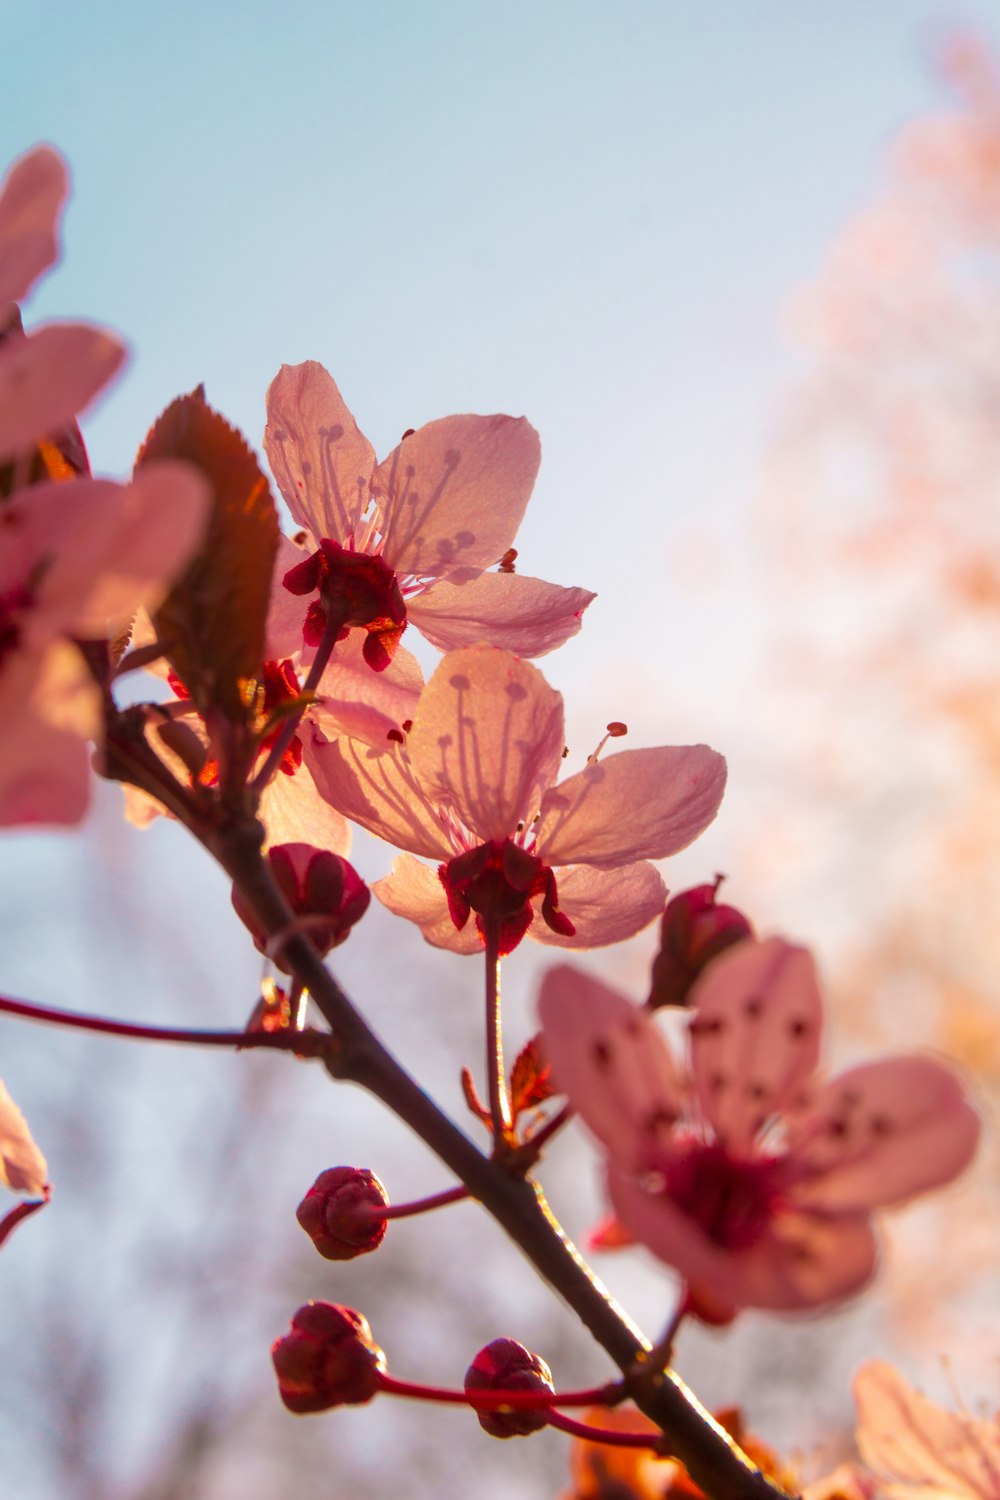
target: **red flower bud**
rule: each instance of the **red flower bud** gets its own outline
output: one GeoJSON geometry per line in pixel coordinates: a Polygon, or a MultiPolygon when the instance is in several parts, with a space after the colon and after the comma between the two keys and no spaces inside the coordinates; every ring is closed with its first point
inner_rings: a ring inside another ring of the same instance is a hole
{"type": "MultiPolygon", "coordinates": [[[[550,1370],[546,1362],[513,1339],[500,1337],[481,1349],[466,1372],[464,1386],[466,1391],[486,1390],[535,1391],[555,1394],[550,1370]]],[[[529,1410],[513,1411],[493,1410],[477,1412],[479,1423],[487,1433],[498,1438],[506,1438],[529,1435],[547,1425],[548,1417],[544,1410],[529,1410]]]]}
{"type": "Polygon", "coordinates": [[[386,1232],[387,1220],[368,1211],[381,1210],[388,1206],[388,1196],[381,1182],[371,1170],[342,1166],[322,1172],[296,1210],[296,1218],[323,1257],[332,1260],[349,1260],[378,1248],[386,1232]]]}
{"type": "Polygon", "coordinates": [[[717,903],[716,896],[723,877],[719,875],[713,883],[696,887],[680,893],[667,903],[660,925],[660,950],[653,963],[648,1008],[686,1004],[692,986],[711,960],[733,944],[753,934],[753,928],[748,919],[735,908],[717,903]]]}
{"type": "Polygon", "coordinates": [[[367,1319],[355,1310],[326,1302],[309,1302],[294,1314],[288,1334],[276,1341],[271,1350],[281,1398],[288,1409],[298,1414],[322,1411],[344,1404],[363,1404],[371,1400],[379,1388],[379,1376],[385,1369],[385,1355],[374,1342],[367,1319]]]}
{"type": "MultiPolygon", "coordinates": [[[[350,863],[338,855],[299,842],[273,846],[267,854],[272,874],[293,911],[319,952],[324,955],[345,940],[351,928],[364,914],[370,902],[370,891],[350,863]]],[[[268,955],[267,938],[255,923],[252,913],[235,887],[231,896],[234,908],[250,932],[259,951],[268,955]]],[[[282,953],[269,954],[278,966],[288,972],[282,953]]]]}

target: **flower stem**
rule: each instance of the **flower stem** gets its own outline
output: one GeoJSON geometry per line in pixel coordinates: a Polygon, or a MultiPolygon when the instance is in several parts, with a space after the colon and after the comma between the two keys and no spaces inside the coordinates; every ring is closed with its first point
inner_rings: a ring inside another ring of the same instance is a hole
{"type": "Polygon", "coordinates": [[[494,1155],[500,1154],[512,1139],[512,1119],[509,1093],[507,1088],[503,1054],[499,941],[499,924],[496,918],[486,915],[483,919],[485,939],[486,1060],[490,1114],[492,1125],[494,1155]]]}
{"type": "Polygon", "coordinates": [[[358,1204],[352,1211],[352,1218],[378,1220],[399,1219],[428,1212],[469,1198],[469,1192],[464,1184],[421,1199],[399,1204],[392,1204],[385,1206],[358,1204]]]}
{"type": "Polygon", "coordinates": [[[38,1022],[136,1039],[206,1046],[226,1047],[238,1050],[261,1048],[318,1056],[330,1042],[325,1033],[312,1031],[251,1032],[228,1030],[215,1031],[152,1026],[81,1014],[0,996],[0,1012],[16,1015],[38,1022]]]}
{"type": "Polygon", "coordinates": [[[17,1226],[44,1206],[49,1200],[47,1196],[39,1199],[22,1202],[9,1211],[0,1221],[0,1244],[1,1246],[17,1226]]]}
{"type": "Polygon", "coordinates": [[[399,1380],[385,1373],[379,1373],[379,1389],[388,1394],[446,1404],[468,1405],[478,1410],[489,1411],[508,1409],[512,1411],[527,1410],[543,1410],[554,1404],[561,1406],[613,1405],[623,1396],[620,1383],[563,1393],[534,1390],[473,1389],[459,1391],[399,1380]]]}
{"type": "Polygon", "coordinates": [[[662,1434],[626,1432],[600,1428],[565,1416],[556,1410],[549,1415],[549,1425],[577,1438],[592,1442],[614,1446],[645,1449],[654,1452],[662,1448],[663,1442],[662,1434]]]}
{"type": "Polygon", "coordinates": [[[343,618],[336,615],[332,609],[328,609],[323,635],[301,690],[302,704],[287,716],[263,764],[252,780],[251,789],[258,796],[274,775],[298,729],[304,712],[330,659],[340,631],[343,627],[343,618]]]}

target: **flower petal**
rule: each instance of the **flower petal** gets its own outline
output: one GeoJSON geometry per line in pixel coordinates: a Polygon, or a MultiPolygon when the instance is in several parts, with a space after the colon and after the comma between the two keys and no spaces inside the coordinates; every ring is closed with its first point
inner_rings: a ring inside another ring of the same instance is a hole
{"type": "Polygon", "coordinates": [[[565,588],[517,574],[486,572],[465,583],[439,582],[407,601],[408,620],[439,650],[448,651],[487,640],[522,657],[537,657],[552,651],[579,631],[584,611],[597,595],[579,588],[565,588]]]}
{"type": "Polygon", "coordinates": [[[564,746],[563,700],[533,666],[495,647],[481,645],[447,654],[442,660],[422,693],[407,745],[424,794],[431,801],[454,809],[464,824],[481,840],[502,839],[514,833],[520,821],[532,818],[543,790],[555,777],[564,746]]]}
{"type": "Polygon", "coordinates": [[[693,1081],[702,1113],[732,1152],[747,1152],[765,1120],[787,1108],[802,1095],[818,1064],[822,1007],[813,961],[808,951],[775,937],[762,942],[746,938],[712,961],[692,991],[691,1004],[695,1013],[690,1028],[693,1081]]]}
{"type": "Polygon", "coordinates": [[[547,945],[584,949],[606,946],[630,938],[663,912],[667,891],[659,873],[653,865],[643,861],[610,871],[599,870],[586,866],[563,866],[556,870],[559,909],[575,927],[574,936],[564,937],[552,930],[537,913],[527,935],[547,945]]]}
{"type": "Polygon", "coordinates": [[[442,823],[416,783],[408,758],[399,746],[379,752],[358,741],[344,739],[327,743],[318,730],[314,730],[313,772],[321,794],[329,804],[377,836],[405,850],[438,860],[450,858],[455,852],[442,823]]]}
{"type": "Polygon", "coordinates": [[[91,401],[116,372],[124,357],[124,347],[116,337],[98,328],[80,324],[49,324],[26,335],[15,330],[0,346],[0,460],[16,455],[70,422],[91,401]]]}
{"type": "Polygon", "coordinates": [[[806,1178],[794,1188],[794,1201],[830,1213],[852,1212],[869,1206],[898,1204],[923,1191],[949,1181],[969,1164],[978,1144],[981,1122],[954,1071],[931,1057],[912,1055],[887,1059],[854,1068],[829,1082],[789,1128],[789,1149],[806,1178]]]}
{"type": "Polygon", "coordinates": [[[7,303],[22,301],[39,275],[54,262],[58,254],[57,233],[60,211],[68,191],[68,173],[62,157],[50,147],[39,145],[13,164],[0,187],[0,313],[7,303]]]}
{"type": "Polygon", "coordinates": [[[445,893],[435,869],[405,853],[395,860],[389,875],[371,886],[372,891],[388,910],[418,924],[427,943],[461,954],[482,953],[483,945],[474,920],[470,918],[463,929],[457,929],[451,918],[445,893]]]}
{"type": "Polygon", "coordinates": [[[608,869],[636,860],[666,857],[686,847],[714,818],[725,787],[726,765],[723,758],[705,745],[630,750],[610,755],[550,789],[542,800],[542,816],[538,834],[538,851],[549,864],[585,863],[608,869]]]}
{"type": "Polygon", "coordinates": [[[296,366],[283,365],[268,389],[264,449],[279,489],[297,523],[307,528],[317,542],[326,537],[346,545],[369,502],[371,478],[375,467],[374,449],[358,428],[333,379],[319,362],[307,361],[296,366]]]}
{"type": "Polygon", "coordinates": [[[259,810],[266,832],[264,849],[280,844],[307,843],[314,847],[347,857],[351,846],[351,830],[344,817],[321,796],[312,772],[315,750],[307,736],[303,736],[303,762],[291,776],[278,772],[264,788],[259,810]]]}
{"type": "Polygon", "coordinates": [[[964,1413],[952,1413],[934,1404],[904,1380],[896,1370],[882,1361],[870,1361],[860,1368],[854,1379],[854,1394],[858,1409],[857,1446],[865,1462],[882,1474],[902,1482],[889,1488],[889,1493],[928,1500],[992,1500],[997,1493],[1000,1470],[1000,1429],[995,1420],[983,1421],[964,1413]]]}
{"type": "Polygon", "coordinates": [[[88,748],[77,731],[96,726],[100,715],[100,695],[79,651],[68,643],[54,642],[46,651],[9,657],[0,674],[0,826],[50,825],[71,826],[81,822],[89,805],[91,778],[88,748]]]}
{"type": "Polygon", "coordinates": [[[0,1183],[14,1191],[34,1195],[43,1194],[47,1186],[47,1165],[44,1157],[34,1141],[23,1115],[0,1079],[0,1183]]]}
{"type": "Polygon", "coordinates": [[[554,1081],[592,1131],[626,1170],[638,1169],[647,1156],[649,1136],[670,1128],[683,1108],[683,1087],[670,1050],[651,1016],[598,979],[568,964],[546,970],[538,1003],[543,1050],[552,1067],[554,1081]]]}
{"type": "Polygon", "coordinates": [[[522,518],[535,481],[540,458],[539,436],[524,417],[461,415],[433,421],[409,436],[379,465],[374,483],[383,519],[383,556],[395,572],[439,580],[466,568],[478,573],[498,562],[510,545],[522,518]]]}
{"type": "Polygon", "coordinates": [[[339,734],[360,740],[378,750],[388,749],[390,731],[400,736],[403,723],[414,718],[423,686],[423,678],[417,659],[402,647],[397,648],[389,665],[381,672],[373,672],[362,654],[367,632],[356,628],[336,645],[331,661],[318,682],[316,702],[308,713],[329,740],[339,734]]]}
{"type": "Polygon", "coordinates": [[[828,1219],[815,1215],[778,1214],[761,1239],[749,1249],[730,1249],[711,1241],[699,1226],[663,1194],[652,1193],[621,1171],[612,1159],[608,1169],[608,1188],[613,1208],[626,1227],[659,1258],[673,1267],[697,1289],[702,1287],[720,1304],[734,1308],[749,1307],[791,1310],[821,1306],[844,1299],[862,1288],[874,1272],[877,1249],[868,1219],[862,1215],[828,1219]]]}

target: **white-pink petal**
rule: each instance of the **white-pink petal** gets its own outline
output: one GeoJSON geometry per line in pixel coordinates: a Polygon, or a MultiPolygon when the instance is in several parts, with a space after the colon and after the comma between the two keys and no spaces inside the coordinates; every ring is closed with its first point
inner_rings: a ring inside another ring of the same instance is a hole
{"type": "Polygon", "coordinates": [[[560,965],[545,971],[538,1003],[544,1052],[552,1068],[554,1081],[584,1121],[626,1172],[640,1169],[648,1159],[649,1146],[672,1128],[683,1107],[683,1086],[671,1052],[652,1017],[597,978],[569,965],[560,965]]]}
{"type": "Polygon", "coordinates": [[[78,415],[107,383],[124,359],[124,346],[114,335],[92,326],[80,324],[49,324],[26,335],[16,330],[0,346],[0,460],[7,459],[31,447],[37,440],[51,436],[78,415]]]}
{"type": "Polygon", "coordinates": [[[347,857],[351,846],[351,830],[345,818],[325,801],[316,784],[313,772],[315,752],[308,735],[303,734],[303,761],[291,776],[280,770],[272,777],[262,793],[259,814],[265,829],[264,849],[281,844],[306,844],[347,857]]]}
{"type": "Polygon", "coordinates": [[[343,739],[327,744],[317,729],[313,738],[313,771],[320,793],[329,804],[374,834],[400,848],[438,860],[450,858],[455,851],[439,818],[417,785],[404,750],[396,746],[380,752],[358,741],[343,739]]]}
{"type": "Polygon", "coordinates": [[[475,574],[498,563],[512,542],[530,497],[540,460],[539,436],[524,417],[459,415],[430,422],[404,440],[375,471],[374,487],[382,519],[384,560],[398,573],[440,580],[469,568],[475,574]]]}
{"type": "Polygon", "coordinates": [[[794,1190],[795,1201],[822,1212],[839,1213],[901,1203],[921,1192],[950,1181],[970,1163],[979,1141],[981,1122],[955,1072],[932,1057],[913,1055],[886,1059],[857,1067],[828,1082],[789,1128],[789,1151],[803,1177],[794,1190]]]}
{"type": "Polygon", "coordinates": [[[543,799],[537,850],[549,864],[586,863],[610,869],[629,861],[666,857],[686,847],[714,819],[724,791],[726,776],[725,759],[705,745],[628,750],[608,756],[549,790],[543,799]]]}
{"type": "Polygon", "coordinates": [[[523,657],[535,658],[554,650],[579,631],[583,613],[597,595],[581,588],[567,588],[517,574],[486,572],[464,583],[440,582],[407,600],[408,620],[436,647],[445,652],[486,640],[523,657]]]}
{"type": "Polygon", "coordinates": [[[25,154],[12,165],[0,187],[0,315],[6,304],[22,301],[39,275],[55,261],[58,251],[57,237],[60,212],[68,191],[68,174],[62,157],[50,147],[42,145],[25,154]]]}
{"type": "Polygon", "coordinates": [[[374,673],[363,657],[365,630],[355,629],[336,644],[330,663],[321,676],[316,692],[316,701],[308,712],[328,740],[342,734],[383,751],[390,747],[389,734],[401,734],[401,726],[414,718],[424,683],[419,664],[414,656],[403,647],[398,647],[385,671],[374,673]]]}
{"type": "Polygon", "coordinates": [[[952,1413],[929,1401],[887,1363],[872,1360],[861,1367],[854,1379],[854,1393],[858,1411],[857,1446],[867,1465],[894,1482],[884,1486],[887,1494],[919,1500],[994,1500],[1000,1490],[1000,1427],[995,1420],[985,1421],[964,1413],[952,1413]]]}
{"type": "Polygon", "coordinates": [[[315,542],[327,537],[345,545],[369,503],[371,478],[375,468],[374,449],[358,428],[332,377],[318,362],[308,361],[295,366],[283,365],[268,389],[264,449],[279,489],[295,520],[310,532],[315,542]]]}
{"type": "Polygon", "coordinates": [[[480,645],[445,655],[423,691],[408,742],[408,753],[427,799],[451,808],[479,840],[502,839],[515,833],[520,821],[532,818],[543,790],[555,776],[564,746],[563,700],[532,665],[494,647],[480,645]]]}
{"type": "Polygon", "coordinates": [[[0,1183],[13,1191],[33,1195],[41,1195],[47,1187],[48,1171],[45,1159],[32,1137],[24,1116],[0,1079],[0,1183]]]}
{"type": "Polygon", "coordinates": [[[546,945],[582,949],[606,946],[631,938],[662,913],[667,894],[662,878],[654,866],[644,861],[607,871],[582,865],[560,867],[555,871],[560,910],[574,924],[575,934],[567,938],[552,930],[540,915],[541,897],[535,900],[536,915],[528,931],[529,936],[546,945]]]}
{"type": "Polygon", "coordinates": [[[818,1064],[822,1007],[813,959],[807,950],[775,937],[762,942],[751,938],[737,944],[710,963],[692,993],[691,1049],[693,1081],[700,1108],[720,1139],[736,1154],[747,1152],[765,1120],[786,1109],[804,1093],[818,1064]]]}
{"type": "Polygon", "coordinates": [[[450,915],[447,899],[436,870],[407,854],[403,854],[395,860],[388,876],[372,885],[371,890],[388,910],[415,923],[420,929],[426,941],[434,946],[465,955],[483,952],[483,944],[472,913],[461,931],[456,927],[450,915]]]}

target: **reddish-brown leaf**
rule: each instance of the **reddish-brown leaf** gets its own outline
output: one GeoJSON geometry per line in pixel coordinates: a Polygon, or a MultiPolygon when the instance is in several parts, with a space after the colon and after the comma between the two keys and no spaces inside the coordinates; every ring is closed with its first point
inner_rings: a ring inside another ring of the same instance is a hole
{"type": "Polygon", "coordinates": [[[203,472],[213,488],[213,502],[204,544],[153,618],[157,631],[167,658],[203,716],[214,710],[237,722],[248,716],[248,684],[259,675],[264,650],[265,628],[278,535],[277,513],[267,480],[243,436],[206,402],[201,391],[174,400],[154,425],[138,454],[137,465],[165,457],[187,460],[203,472]]]}
{"type": "Polygon", "coordinates": [[[515,1120],[522,1113],[541,1104],[556,1092],[551,1082],[551,1069],[541,1050],[541,1034],[530,1039],[518,1055],[512,1069],[510,1079],[511,1111],[515,1120]]]}

